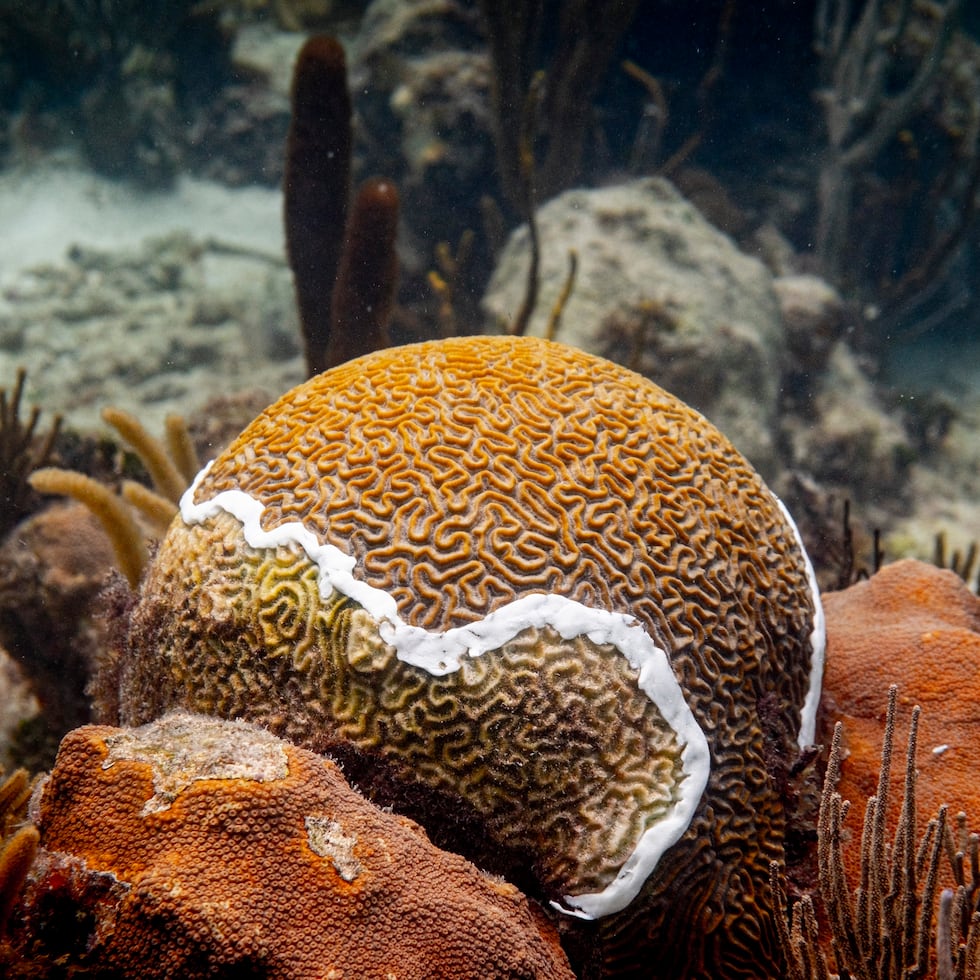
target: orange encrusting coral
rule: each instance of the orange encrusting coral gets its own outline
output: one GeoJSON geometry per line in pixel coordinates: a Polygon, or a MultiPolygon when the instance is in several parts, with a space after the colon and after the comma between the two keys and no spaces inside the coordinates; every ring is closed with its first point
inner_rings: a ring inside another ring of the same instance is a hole
{"type": "MultiPolygon", "coordinates": [[[[975,778],[980,721],[980,601],[956,574],[912,559],[887,565],[870,579],[824,597],[827,631],[827,656],[822,712],[823,739],[829,742],[834,722],[843,721],[846,756],[838,789],[843,798],[861,802],[876,793],[885,713],[885,694],[891,684],[897,684],[900,703],[923,706],[918,739],[917,810],[924,820],[933,817],[941,804],[948,804],[951,815],[963,809],[973,822],[980,818],[980,796],[975,778]]],[[[858,883],[861,845],[858,819],[843,856],[851,882],[858,883]]],[[[900,712],[895,735],[896,752],[901,752],[908,733],[909,711],[900,712]]],[[[892,800],[900,800],[901,766],[893,767],[892,800]]],[[[889,838],[894,832],[899,810],[896,802],[889,815],[889,838]]]]}
{"type": "Polygon", "coordinates": [[[52,931],[41,919],[55,908],[74,922],[75,947],[60,950],[62,965],[99,967],[99,976],[167,977],[260,976],[273,980],[315,980],[326,977],[389,978],[526,978],[573,980],[548,919],[514,887],[483,874],[462,858],[437,850],[414,822],[376,809],[348,786],[336,765],[286,743],[253,726],[173,714],[139,730],[86,727],[68,734],[36,809],[45,854],[14,918],[13,944],[20,939],[34,956],[52,931]]]}

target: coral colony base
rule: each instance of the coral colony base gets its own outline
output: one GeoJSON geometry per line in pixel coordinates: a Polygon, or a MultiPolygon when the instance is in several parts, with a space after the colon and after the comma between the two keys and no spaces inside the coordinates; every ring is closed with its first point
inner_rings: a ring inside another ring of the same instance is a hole
{"type": "Polygon", "coordinates": [[[383,350],[327,371],[284,396],[199,475],[141,584],[117,678],[121,721],[136,726],[175,708],[255,721],[292,741],[343,760],[348,777],[374,799],[421,819],[435,840],[503,874],[523,874],[521,885],[562,911],[565,937],[596,976],[632,976],[656,947],[667,976],[734,976],[777,970],[769,901],[769,864],[782,860],[786,818],[773,767],[788,769],[812,737],[823,657],[823,620],[812,572],[789,516],[750,466],[705,419],[637,374],[572,348],[531,338],[472,337],[383,350]],[[665,937],[703,936],[695,952],[665,937]]]}

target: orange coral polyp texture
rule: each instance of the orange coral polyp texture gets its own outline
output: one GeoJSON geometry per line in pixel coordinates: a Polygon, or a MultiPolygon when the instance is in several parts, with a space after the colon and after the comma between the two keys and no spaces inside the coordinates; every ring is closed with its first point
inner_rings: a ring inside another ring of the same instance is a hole
{"type": "Polygon", "coordinates": [[[349,787],[335,764],[277,739],[255,726],[174,713],[136,730],[84,726],[64,738],[55,767],[35,805],[45,851],[25,894],[12,941],[31,955],[48,954],[51,968],[22,975],[161,978],[263,977],[269,980],[321,980],[328,977],[495,980],[574,980],[553,928],[517,889],[484,874],[461,857],[439,851],[412,821],[378,810],[349,787]]]}
{"type": "Polygon", "coordinates": [[[678,522],[693,522],[712,504],[693,492],[682,516],[657,494],[667,484],[719,481],[718,495],[726,495],[725,445],[715,432],[690,430],[694,413],[672,398],[652,407],[622,382],[625,373],[609,364],[605,377],[596,374],[597,359],[565,348],[542,369],[540,344],[495,343],[492,338],[448,346],[437,344],[360,359],[318,377],[258,419],[208,475],[199,492],[236,488],[255,496],[265,506],[264,527],[298,518],[322,538],[355,557],[363,580],[392,594],[405,621],[429,629],[442,629],[482,617],[489,608],[531,590],[556,591],[581,601],[604,605],[610,588],[629,612],[645,595],[649,565],[641,560],[652,549],[671,552],[678,522]]]}
{"type": "Polygon", "coordinates": [[[811,570],[789,516],[747,462],[706,419],[640,375],[578,350],[532,338],[472,337],[387,349],[334,368],[293,390],[264,412],[196,481],[145,579],[129,633],[133,656],[122,675],[122,720],[138,724],[172,706],[253,720],[319,751],[344,747],[383,766],[397,784],[426,787],[479,815],[491,840],[528,856],[543,894],[567,910],[591,916],[621,913],[637,898],[651,934],[659,921],[701,915],[709,932],[720,920],[704,902],[714,891],[712,865],[729,856],[755,884],[725,897],[734,921],[768,879],[768,861],[781,859],[782,810],[765,769],[773,744],[789,759],[811,737],[822,662],[822,619],[811,570]],[[677,905],[671,887],[681,887],[690,903],[677,905]]]}

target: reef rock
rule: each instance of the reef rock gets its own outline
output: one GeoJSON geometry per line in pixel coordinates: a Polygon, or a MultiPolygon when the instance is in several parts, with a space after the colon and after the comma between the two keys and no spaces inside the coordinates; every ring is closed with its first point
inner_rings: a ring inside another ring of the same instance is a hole
{"type": "Polygon", "coordinates": [[[910,467],[914,457],[914,449],[901,422],[886,411],[871,381],[863,371],[854,353],[841,341],[832,346],[826,363],[813,385],[806,415],[787,415],[783,421],[783,430],[791,466],[813,474],[824,488],[837,488],[839,495],[859,504],[862,517],[869,523],[886,523],[898,505],[908,505],[910,467]]]}
{"type": "Polygon", "coordinates": [[[22,666],[10,656],[4,648],[0,647],[0,768],[9,770],[16,761],[12,752],[12,745],[22,727],[38,716],[41,709],[35,690],[22,666]]]}
{"type": "Polygon", "coordinates": [[[272,980],[471,978],[475,980],[574,980],[554,930],[544,915],[513,886],[483,874],[463,858],[437,850],[413,821],[380,811],[349,787],[335,764],[285,743],[254,726],[174,714],[135,731],[85,726],[64,739],[54,769],[32,804],[31,815],[41,833],[41,850],[9,924],[8,946],[0,948],[0,964],[17,976],[44,975],[45,964],[105,978],[184,978],[259,976],[272,980]]]}
{"type": "Polygon", "coordinates": [[[93,663],[104,646],[100,623],[94,613],[96,597],[105,584],[112,566],[112,550],[96,518],[83,505],[71,503],[49,506],[20,522],[0,545],[0,642],[21,666],[43,708],[45,727],[54,734],[44,766],[49,765],[58,740],[65,731],[91,719],[84,691],[93,663]]]}
{"type": "Polygon", "coordinates": [[[792,368],[805,375],[810,384],[826,364],[834,344],[841,336],[844,326],[844,302],[837,290],[823,279],[811,274],[781,275],[773,282],[787,338],[788,350],[792,368]]]}
{"type": "MultiPolygon", "coordinates": [[[[759,261],[744,254],[662,178],[649,178],[600,189],[568,191],[542,206],[536,214],[542,250],[540,294],[528,333],[543,336],[551,310],[568,276],[568,249],[577,250],[578,273],[555,339],[623,363],[657,382],[708,416],[765,475],[774,468],[780,382],[786,346],[771,275],[759,261]]],[[[529,240],[526,226],[515,231],[500,257],[482,303],[495,322],[514,320],[523,298],[529,260],[529,240]]]]}

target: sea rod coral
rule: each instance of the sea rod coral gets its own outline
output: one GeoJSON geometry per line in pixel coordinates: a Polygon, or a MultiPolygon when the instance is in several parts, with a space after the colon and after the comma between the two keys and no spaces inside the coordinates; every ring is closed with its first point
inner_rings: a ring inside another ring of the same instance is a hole
{"type": "Polygon", "coordinates": [[[728,977],[779,970],[767,899],[770,861],[782,861],[785,812],[776,779],[812,738],[822,665],[822,614],[808,560],[785,510],[722,435],[696,413],[640,376],[569,347],[526,338],[480,336],[385,350],[334,368],[284,396],[198,477],[141,585],[117,679],[122,723],[138,725],[174,707],[257,721],[280,735],[343,760],[348,776],[369,796],[422,820],[438,845],[457,849],[551,903],[583,976],[646,975],[655,945],[661,976],[728,977]]]}
{"type": "MultiPolygon", "coordinates": [[[[902,727],[909,730],[904,765],[895,766],[894,750],[898,724],[899,687],[893,684],[889,691],[881,734],[881,752],[873,794],[865,802],[863,828],[846,826],[860,814],[837,788],[850,761],[845,755],[846,726],[840,720],[834,725],[821,800],[817,836],[820,918],[812,894],[806,892],[792,904],[786,921],[777,921],[787,964],[787,980],[893,980],[915,977],[935,977],[939,980],[976,980],[980,975],[980,835],[969,833],[967,813],[953,815],[947,803],[940,806],[920,836],[917,758],[923,714],[919,705],[913,707],[902,727]],[[892,806],[896,768],[902,788],[900,805],[892,806]],[[850,874],[848,851],[855,852],[860,841],[859,859],[850,874]]],[[[788,904],[779,867],[772,865],[772,888],[780,907],[788,904]]],[[[859,758],[859,766],[866,768],[866,759],[859,758]]]]}

